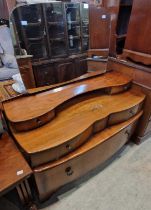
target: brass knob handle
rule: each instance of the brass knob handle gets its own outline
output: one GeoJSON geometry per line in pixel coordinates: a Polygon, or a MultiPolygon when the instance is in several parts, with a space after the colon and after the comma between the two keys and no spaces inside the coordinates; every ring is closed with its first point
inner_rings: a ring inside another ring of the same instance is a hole
{"type": "Polygon", "coordinates": [[[67,150],[71,150],[71,145],[67,144],[66,147],[67,150]]]}
{"type": "Polygon", "coordinates": [[[65,171],[68,177],[69,176],[70,176],[74,173],[71,167],[67,167],[65,170],[65,171]]]}
{"type": "Polygon", "coordinates": [[[126,130],[125,133],[129,139],[130,135],[130,134],[128,130],[126,130]]]}
{"type": "Polygon", "coordinates": [[[133,115],[136,113],[132,110],[130,110],[130,114],[133,115]]]}
{"type": "Polygon", "coordinates": [[[42,125],[42,121],[39,119],[37,119],[37,123],[39,126],[42,125]]]}

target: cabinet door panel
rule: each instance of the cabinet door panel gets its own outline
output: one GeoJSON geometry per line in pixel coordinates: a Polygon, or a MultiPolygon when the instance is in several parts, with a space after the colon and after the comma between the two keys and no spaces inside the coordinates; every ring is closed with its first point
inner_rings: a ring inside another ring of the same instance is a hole
{"type": "Polygon", "coordinates": [[[86,73],[87,73],[87,68],[88,70],[87,66],[87,62],[86,58],[82,58],[84,59],[78,59],[75,61],[75,65],[76,77],[78,77],[86,73]]]}
{"type": "Polygon", "coordinates": [[[75,78],[75,71],[74,64],[71,62],[67,62],[69,63],[63,63],[58,65],[57,68],[57,76],[56,74],[57,82],[61,83],[59,82],[62,82],[67,81],[72,79],[75,78]]]}
{"type": "Polygon", "coordinates": [[[36,83],[38,87],[41,86],[50,85],[55,83],[55,78],[54,73],[55,69],[54,65],[50,64],[52,65],[43,65],[36,67],[34,67],[34,71],[36,83]]]}

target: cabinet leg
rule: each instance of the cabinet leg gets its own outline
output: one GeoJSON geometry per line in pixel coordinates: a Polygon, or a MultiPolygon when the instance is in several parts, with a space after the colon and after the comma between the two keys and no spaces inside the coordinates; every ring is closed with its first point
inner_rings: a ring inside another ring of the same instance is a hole
{"type": "Polygon", "coordinates": [[[37,210],[37,208],[35,204],[33,202],[33,198],[31,192],[30,187],[27,180],[24,180],[23,182],[16,187],[20,200],[23,206],[25,206],[27,210],[37,210]]]}

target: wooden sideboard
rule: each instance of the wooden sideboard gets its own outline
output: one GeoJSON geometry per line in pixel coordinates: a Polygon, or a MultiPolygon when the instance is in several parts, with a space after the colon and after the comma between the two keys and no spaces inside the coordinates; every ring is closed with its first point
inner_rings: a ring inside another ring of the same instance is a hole
{"type": "Polygon", "coordinates": [[[61,87],[50,90],[40,93],[36,93],[32,95],[24,96],[3,103],[3,112],[10,132],[21,151],[33,170],[33,177],[37,191],[35,190],[35,186],[31,185],[32,189],[37,192],[36,196],[40,203],[42,203],[49,199],[55,192],[65,185],[74,181],[105,162],[120,150],[131,137],[134,133],[140,118],[143,114],[143,105],[145,98],[145,94],[137,87],[132,87],[132,77],[113,71],[101,75],[61,87]]]}

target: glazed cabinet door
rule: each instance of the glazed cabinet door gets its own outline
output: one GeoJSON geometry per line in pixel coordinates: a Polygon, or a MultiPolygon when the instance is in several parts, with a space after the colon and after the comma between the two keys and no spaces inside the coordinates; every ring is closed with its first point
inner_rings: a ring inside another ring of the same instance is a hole
{"type": "Polygon", "coordinates": [[[54,71],[55,73],[55,68],[54,64],[48,64],[44,65],[45,64],[38,66],[34,67],[36,66],[33,67],[34,71],[35,79],[37,87],[44,86],[48,85],[55,84],[55,76],[54,71]]]}

